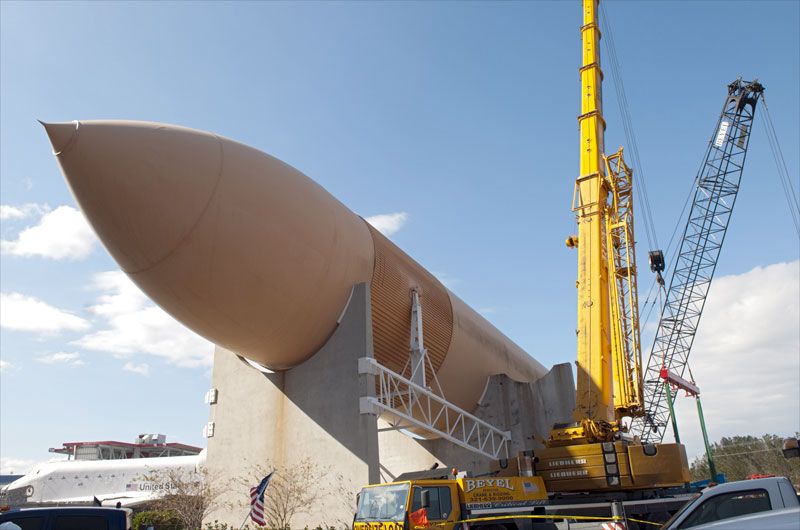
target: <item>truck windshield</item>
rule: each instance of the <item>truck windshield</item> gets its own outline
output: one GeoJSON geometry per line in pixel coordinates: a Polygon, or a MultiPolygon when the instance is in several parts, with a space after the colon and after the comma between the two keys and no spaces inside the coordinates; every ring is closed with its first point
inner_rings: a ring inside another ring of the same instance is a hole
{"type": "Polygon", "coordinates": [[[406,483],[366,487],[362,489],[355,521],[379,521],[402,522],[405,516],[410,484],[406,483]]]}

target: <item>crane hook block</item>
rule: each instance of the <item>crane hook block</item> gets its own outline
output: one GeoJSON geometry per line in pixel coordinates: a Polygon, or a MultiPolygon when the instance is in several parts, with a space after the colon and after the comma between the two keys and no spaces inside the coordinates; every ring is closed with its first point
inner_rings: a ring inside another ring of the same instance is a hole
{"type": "Polygon", "coordinates": [[[650,268],[652,272],[659,273],[665,270],[665,263],[663,253],[661,250],[657,250],[648,252],[650,268]]]}

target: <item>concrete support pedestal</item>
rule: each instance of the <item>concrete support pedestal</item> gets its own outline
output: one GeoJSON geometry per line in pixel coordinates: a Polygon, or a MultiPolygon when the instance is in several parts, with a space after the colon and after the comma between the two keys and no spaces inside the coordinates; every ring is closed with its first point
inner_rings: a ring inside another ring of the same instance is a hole
{"type": "MultiPolygon", "coordinates": [[[[489,473],[489,460],[443,440],[419,440],[397,431],[378,432],[379,427],[388,426],[376,416],[359,413],[359,397],[375,395],[375,376],[358,374],[358,357],[373,357],[372,331],[369,284],[358,284],[353,287],[351,298],[336,330],[326,344],[306,362],[286,372],[265,374],[234,353],[219,347],[215,351],[212,386],[217,389],[217,402],[209,406],[213,435],[208,438],[207,470],[213,485],[225,492],[217,499],[217,508],[206,518],[207,523],[217,520],[238,528],[249,509],[249,489],[273,468],[292,468],[303,462],[311,463],[317,476],[294,478],[309,481],[316,489],[316,501],[297,513],[291,522],[293,528],[350,525],[355,509],[355,496],[362,485],[390,481],[403,472],[429,468],[436,463],[480,474],[489,473]]],[[[511,457],[521,450],[535,448],[534,438],[548,436],[551,423],[569,421],[576,399],[570,364],[555,366],[543,379],[530,383],[518,383],[503,375],[492,376],[475,413],[478,417],[512,433],[511,457]]]]}
{"type": "Polygon", "coordinates": [[[268,374],[259,371],[234,353],[217,346],[211,385],[219,391],[217,403],[211,405],[210,418],[214,433],[208,440],[207,469],[212,480],[227,490],[220,500],[222,505],[208,517],[207,521],[219,520],[237,528],[249,509],[249,489],[273,468],[294,467],[303,462],[311,463],[318,477],[296,477],[297,481],[311,479],[319,491],[313,507],[302,507],[311,513],[298,513],[291,526],[301,528],[325,524],[338,527],[351,523],[356,493],[362,485],[379,481],[377,417],[359,414],[359,397],[375,393],[374,376],[358,375],[357,358],[373,356],[371,319],[368,284],[357,284],[353,289],[349,303],[335,332],[324,346],[308,361],[288,371],[268,374]]]}

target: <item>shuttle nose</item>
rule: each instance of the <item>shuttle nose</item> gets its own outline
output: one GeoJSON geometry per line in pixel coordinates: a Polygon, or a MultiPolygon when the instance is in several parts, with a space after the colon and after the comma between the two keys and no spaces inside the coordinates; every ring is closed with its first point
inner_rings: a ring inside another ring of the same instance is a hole
{"type": "Polygon", "coordinates": [[[185,128],[152,123],[117,121],[82,121],[67,123],[43,123],[71,191],[100,238],[124,271],[130,274],[149,269],[169,255],[191,232],[213,195],[221,175],[223,157],[221,143],[215,135],[185,128]]]}

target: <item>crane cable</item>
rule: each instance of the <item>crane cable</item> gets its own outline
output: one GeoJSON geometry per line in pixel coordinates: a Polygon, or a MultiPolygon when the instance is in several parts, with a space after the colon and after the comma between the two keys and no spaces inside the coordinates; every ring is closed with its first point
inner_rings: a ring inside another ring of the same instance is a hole
{"type": "Polygon", "coordinates": [[[786,164],[766,102],[765,95],[762,94],[761,99],[765,112],[766,120],[762,121],[766,132],[770,147],[772,151],[781,184],[788,203],[791,216],[799,237],[800,237],[800,206],[786,164]]]}
{"type": "MultiPolygon", "coordinates": [[[[602,33],[606,35],[605,42],[610,64],[610,69],[615,88],[615,93],[622,120],[625,136],[630,148],[631,154],[630,159],[634,169],[633,174],[637,194],[643,207],[642,211],[644,220],[645,232],[650,250],[658,248],[657,234],[654,225],[652,212],[643,172],[638,152],[638,148],[622,79],[621,70],[614,43],[613,34],[609,19],[603,3],[599,3],[601,14],[600,20],[602,33]]],[[[648,321],[652,312],[665,290],[663,285],[656,292],[657,296],[651,302],[650,309],[644,321],[648,321]]],[[[654,277],[643,304],[643,309],[646,308],[658,280],[654,277]]],[[[691,190],[679,219],[681,219],[691,197],[691,190]]],[[[671,239],[673,240],[678,229],[677,223],[671,239]]],[[[697,181],[699,170],[696,177],[697,181]]]]}
{"type": "MultiPolygon", "coordinates": [[[[692,185],[689,189],[681,211],[676,220],[667,248],[664,253],[665,257],[665,262],[670,262],[673,258],[677,259],[677,254],[680,250],[680,244],[673,251],[673,245],[676,241],[676,237],[684,219],[684,215],[690,203],[693,203],[693,197],[699,184],[699,178],[702,172],[714,139],[714,133],[719,126],[719,122],[715,122],[710,134],[708,144],[696,172],[692,185]]],[[[654,287],[656,286],[656,279],[654,279],[651,284],[644,302],[644,308],[646,308],[654,287]]],[[[655,298],[651,303],[650,308],[643,322],[649,322],[652,312],[656,305],[655,298]]],[[[659,300],[662,294],[666,297],[666,288],[662,285],[657,292],[659,300]]],[[[663,307],[663,304],[659,303],[659,307],[663,307]]]]}
{"type": "MultiPolygon", "coordinates": [[[[765,94],[761,93],[761,102],[764,109],[765,120],[763,122],[768,141],[778,172],[778,176],[784,191],[795,228],[800,236],[800,206],[798,202],[797,195],[791,180],[788,170],[767,105],[765,94]]],[[[665,259],[668,263],[672,259],[673,244],[687,207],[698,184],[699,176],[701,172],[713,139],[713,132],[718,126],[718,122],[714,127],[706,152],[696,173],[694,181],[685,200],[681,212],[678,217],[665,253],[665,259]]],[[[656,300],[649,301],[657,281],[653,279],[644,302],[644,310],[649,302],[652,304],[643,321],[648,323],[653,310],[656,304],[656,300]]],[[[659,297],[665,289],[663,285],[657,293],[659,297]]]]}
{"type": "MultiPolygon", "coordinates": [[[[665,252],[665,262],[669,262],[672,257],[672,247],[688,206],[692,198],[694,191],[697,186],[700,173],[699,169],[695,177],[693,185],[690,188],[681,211],[677,219],[667,248],[665,252]]],[[[658,307],[663,307],[661,300],[661,295],[666,296],[666,286],[657,283],[657,278],[654,278],[652,281],[644,302],[644,308],[646,308],[655,287],[656,289],[656,295],[652,301],[643,322],[649,322],[653,310],[656,306],[658,300],[658,307]],[[655,285],[659,285],[658,289],[655,285]]],[[[674,251],[678,252],[679,248],[674,251]]]]}
{"type": "MultiPolygon", "coordinates": [[[[715,123],[712,133],[707,137],[711,138],[697,170],[692,185],[689,189],[680,213],[677,217],[667,248],[664,253],[665,257],[665,262],[669,262],[673,257],[678,258],[673,255],[673,246],[676,240],[676,237],[682,224],[686,210],[693,201],[693,197],[699,184],[699,177],[702,172],[705,163],[713,140],[713,135],[719,124],[715,123]]],[[[666,288],[663,284],[656,292],[657,298],[653,300],[643,322],[648,322],[658,300],[658,307],[663,308],[662,295],[666,298],[666,288]]],[[[643,309],[646,308],[654,287],[657,285],[657,279],[653,278],[645,300],[643,309]]],[[[676,254],[680,251],[680,244],[674,250],[676,254]]]]}
{"type": "Polygon", "coordinates": [[[650,249],[658,248],[657,238],[651,209],[639,156],[637,145],[621,75],[621,71],[614,44],[611,26],[603,3],[599,3],[601,14],[600,20],[602,33],[606,35],[606,49],[610,62],[612,76],[626,139],[629,145],[631,153],[631,160],[633,167],[633,176],[640,201],[643,206],[644,223],[646,235],[650,249]]]}
{"type": "MultiPolygon", "coordinates": [[[[634,130],[621,74],[621,69],[615,48],[612,29],[603,3],[599,3],[601,15],[600,20],[601,30],[606,36],[605,42],[618,105],[622,119],[625,136],[630,148],[633,168],[633,177],[636,184],[636,190],[643,208],[644,225],[648,244],[651,249],[659,248],[651,208],[637,146],[634,130]]],[[[763,93],[762,102],[765,110],[766,118],[764,125],[776,165],[780,181],[789,206],[790,213],[797,232],[800,237],[800,206],[777,137],[763,93]]],[[[673,245],[686,210],[697,185],[706,157],[704,156],[675,225],[665,255],[666,261],[670,260],[673,245]]],[[[650,303],[650,307],[643,322],[648,322],[658,299],[665,294],[665,286],[661,285],[656,291],[656,295],[651,303],[650,298],[658,282],[654,278],[648,290],[643,309],[650,303]]]]}

